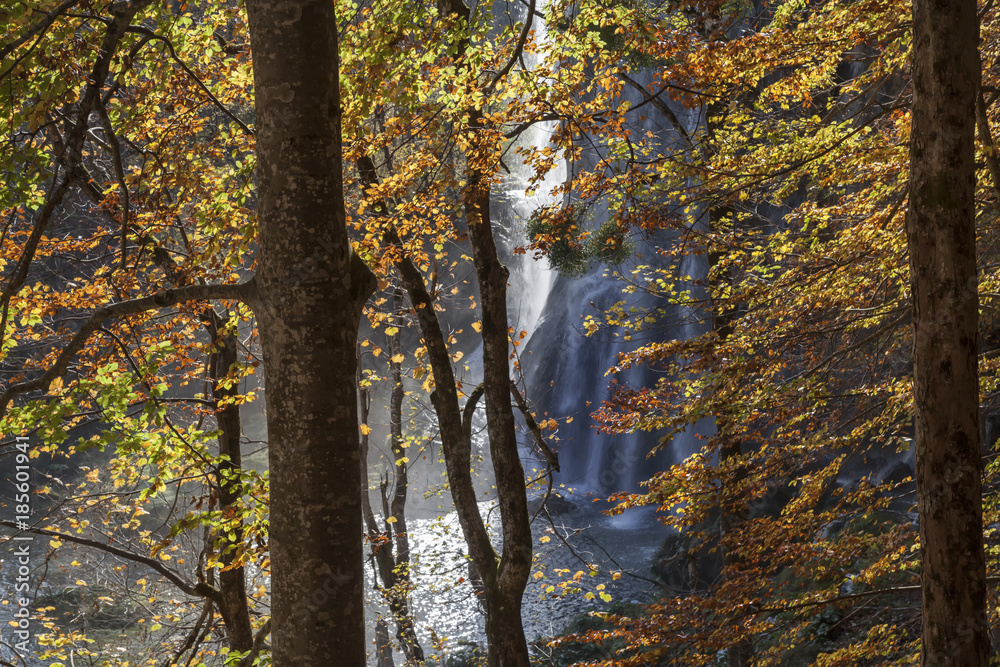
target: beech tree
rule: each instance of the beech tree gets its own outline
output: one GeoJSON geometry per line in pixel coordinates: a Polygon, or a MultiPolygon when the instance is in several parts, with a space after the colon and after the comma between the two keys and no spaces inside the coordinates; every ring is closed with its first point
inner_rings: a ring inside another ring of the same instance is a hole
{"type": "Polygon", "coordinates": [[[987,665],[989,649],[986,615],[986,570],[983,540],[982,482],[983,469],[980,446],[978,359],[979,303],[977,285],[975,132],[979,78],[979,21],[975,1],[934,2],[918,0],[913,5],[913,93],[910,150],[909,210],[907,224],[914,330],[913,362],[916,475],[921,554],[922,624],[921,661],[923,665],[987,665]]]}
{"type": "MultiPolygon", "coordinates": [[[[332,4],[308,1],[274,7],[265,1],[247,4],[254,61],[256,126],[254,132],[203,84],[194,86],[256,142],[258,192],[255,276],[241,282],[232,267],[242,265],[248,237],[230,247],[229,261],[209,260],[195,283],[160,291],[136,269],[135,238],[146,231],[146,219],[135,212],[151,213],[140,179],[112,150],[116,191],[119,282],[94,290],[83,303],[84,325],[65,332],[54,354],[38,359],[5,388],[0,403],[5,410],[18,396],[51,389],[73,364],[78,373],[91,370],[75,362],[81,353],[90,354],[89,340],[105,324],[130,317],[142,319],[151,311],[193,300],[223,299],[244,301],[253,308],[261,327],[269,401],[270,537],[273,660],[276,665],[320,665],[336,654],[345,664],[365,664],[359,451],[354,350],[362,306],[374,288],[374,277],[352,253],[345,226],[341,150],[337,21],[332,4]]],[[[150,1],[113,4],[110,16],[84,12],[82,23],[94,22],[101,30],[82,33],[101,36],[94,63],[80,88],[61,87],[15,118],[35,134],[49,113],[71,115],[40,178],[51,180],[36,214],[19,201],[10,210],[11,219],[28,224],[5,243],[9,270],[3,288],[4,326],[13,325],[7,313],[33,307],[22,290],[36,265],[35,251],[53,243],[44,233],[64,203],[88,177],[80,177],[91,141],[89,119],[95,111],[105,120],[105,146],[118,147],[116,122],[127,122],[126,112],[108,114],[106,108],[146,45],[166,42],[174,61],[179,60],[168,37],[156,32],[158,19],[171,16],[168,8],[152,10],[150,1]]],[[[31,38],[40,41],[56,25],[55,37],[74,37],[75,24],[63,19],[77,3],[66,2],[37,17],[19,3],[22,30],[3,54],[22,49],[6,76],[32,55],[31,38]]],[[[16,70],[26,89],[38,85],[29,66],[16,70]]],[[[6,424],[20,429],[27,412],[14,410],[6,424]]],[[[176,183],[164,185],[167,201],[177,194],[176,183]]],[[[181,60],[184,73],[197,80],[197,75],[181,60]]],[[[45,127],[57,134],[58,121],[45,127]]],[[[237,458],[231,450],[227,458],[233,466],[237,458]]]]}
{"type": "MultiPolygon", "coordinates": [[[[747,641],[757,650],[750,663],[777,664],[809,653],[818,665],[915,660],[927,632],[909,599],[925,584],[919,557],[918,516],[910,470],[915,399],[911,376],[913,305],[904,220],[915,211],[910,184],[911,94],[908,7],[834,2],[807,6],[790,2],[743,6],[709,2],[686,8],[619,7],[608,57],[595,56],[591,64],[599,81],[618,77],[666,120],[681,138],[668,147],[643,133],[642,112],[611,115],[602,135],[608,159],[577,177],[572,207],[554,207],[542,220],[535,246],[546,252],[565,242],[586,254],[585,235],[598,236],[579,212],[605,204],[620,234],[672,230],[671,242],[657,245],[658,258],[621,272],[624,292],[645,291],[663,306],[630,312],[626,301],[587,319],[584,326],[628,339],[654,338],[681,315],[702,325],[702,333],[687,340],[654,340],[623,356],[611,372],[642,364],[662,374],[659,383],[644,387],[614,386],[614,395],[594,416],[608,433],[662,430],[664,450],[672,435],[713,418],[718,428],[699,451],[650,479],[643,493],[622,496],[622,509],[646,503],[658,506],[694,562],[718,549],[724,556],[699,584],[662,597],[640,619],[617,618],[611,629],[584,634],[588,641],[624,640],[626,648],[608,662],[627,664],[669,659],[685,663],[710,662],[724,649],[732,661],[747,660],[747,641]],[[649,67],[646,85],[627,83],[624,60],[649,67]],[[707,280],[691,274],[690,254],[707,255],[707,280]],[[617,129],[638,126],[625,138],[617,129]]],[[[960,279],[967,302],[962,317],[974,317],[977,271],[987,341],[978,349],[970,329],[950,340],[978,357],[979,389],[961,399],[965,434],[975,440],[977,402],[995,410],[997,364],[992,313],[995,281],[996,164],[990,126],[996,119],[995,8],[982,6],[984,32],[979,140],[976,164],[980,167],[973,218],[965,217],[960,279]],[[981,238],[978,270],[969,240],[970,233],[981,238]]],[[[965,482],[952,530],[964,530],[972,554],[978,539],[994,540],[995,504],[975,488],[980,450],[970,444],[961,467],[965,482]],[[986,520],[975,518],[979,501],[986,505],[986,520]]],[[[952,135],[942,127],[961,127],[971,142],[969,98],[961,97],[962,124],[934,122],[938,141],[952,135]]],[[[964,33],[932,42],[945,52],[958,44],[976,46],[978,37],[964,33]]],[[[976,613],[960,619],[970,643],[980,642],[976,613]]],[[[595,34],[594,22],[568,28],[579,40],[595,34]]],[[[957,66],[948,83],[958,91],[970,72],[957,66]]],[[[962,575],[977,579],[985,574],[970,555],[962,575]]],[[[605,87],[617,97],[601,106],[622,109],[621,92],[605,87]]],[[[935,267],[948,270],[938,247],[935,267]]],[[[995,485],[995,466],[989,465],[986,480],[995,485]]]]}

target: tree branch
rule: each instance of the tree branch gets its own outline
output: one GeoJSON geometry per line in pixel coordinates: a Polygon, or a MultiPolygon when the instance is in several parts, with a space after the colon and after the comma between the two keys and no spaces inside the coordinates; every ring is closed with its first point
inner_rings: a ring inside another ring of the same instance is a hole
{"type": "Polygon", "coordinates": [[[237,284],[217,285],[192,285],[169,290],[149,296],[107,305],[95,311],[60,354],[53,365],[39,378],[9,386],[0,397],[0,417],[4,414],[11,401],[17,396],[34,391],[46,389],[53,380],[65,374],[71,361],[84,346],[91,335],[97,331],[106,320],[126,315],[139,313],[194,300],[210,300],[233,299],[251,303],[256,290],[252,277],[249,281],[237,284]]]}
{"type": "Polygon", "coordinates": [[[511,392],[515,400],[516,404],[522,413],[528,428],[534,437],[534,441],[548,463],[551,469],[557,472],[561,472],[557,456],[547,444],[542,436],[540,428],[534,418],[524,398],[521,394],[515,382],[511,379],[511,392]]]}
{"type": "Polygon", "coordinates": [[[263,648],[264,646],[264,641],[269,634],[271,629],[271,619],[269,618],[255,635],[252,647],[248,654],[242,658],[237,667],[250,667],[263,648]]]}
{"type": "Polygon", "coordinates": [[[514,49],[509,60],[505,65],[495,76],[484,92],[484,96],[488,97],[492,94],[496,86],[510,71],[521,55],[533,22],[535,11],[536,0],[529,0],[527,15],[523,26],[514,49]]]}
{"type": "Polygon", "coordinates": [[[70,8],[79,3],[80,0],[67,0],[47,14],[43,20],[33,26],[20,37],[5,45],[0,50],[0,61],[5,58],[16,49],[37,34],[43,33],[54,23],[57,18],[70,8]]]}
{"type": "Polygon", "coordinates": [[[977,96],[976,105],[976,115],[977,127],[980,141],[983,145],[986,162],[993,182],[994,191],[1000,194],[1000,164],[992,138],[986,103],[982,90],[980,89],[977,96]]]}
{"type": "MultiPolygon", "coordinates": [[[[881,595],[921,592],[921,584],[914,585],[892,587],[848,594],[838,595],[827,599],[806,601],[778,607],[762,607],[753,609],[753,613],[779,613],[817,606],[881,595]]],[[[992,584],[1000,583],[1000,576],[986,577],[986,582],[992,584]]]]}
{"type": "Polygon", "coordinates": [[[0,81],[6,78],[35,48],[41,41],[45,33],[58,17],[74,5],[78,4],[79,0],[68,0],[48,14],[43,20],[28,30],[25,34],[6,45],[0,49],[0,63],[10,53],[37,34],[37,39],[26,52],[17,57],[11,65],[0,74],[0,81]]]}
{"type": "Polygon", "coordinates": [[[214,105],[232,120],[250,137],[256,133],[242,121],[221,102],[198,76],[178,57],[170,40],[143,26],[131,25],[126,31],[141,34],[152,40],[161,41],[167,46],[170,56],[183,70],[203,91],[207,95],[214,105]]]}
{"type": "Polygon", "coordinates": [[[94,548],[127,560],[145,565],[158,573],[175,585],[184,593],[193,597],[205,598],[215,601],[219,598],[219,592],[207,584],[200,582],[196,584],[192,584],[186,581],[179,575],[163,565],[161,561],[101,542],[67,533],[41,528],[20,526],[14,522],[0,519],[0,526],[22,531],[56,538],[60,540],[94,548]]]}

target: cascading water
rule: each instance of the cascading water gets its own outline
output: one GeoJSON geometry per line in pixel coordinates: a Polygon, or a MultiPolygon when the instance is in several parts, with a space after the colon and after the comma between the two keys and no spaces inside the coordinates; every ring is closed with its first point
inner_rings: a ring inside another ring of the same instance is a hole
{"type": "MultiPolygon", "coordinates": [[[[547,261],[514,250],[527,244],[525,225],[537,209],[559,203],[555,191],[566,182],[569,169],[576,166],[559,159],[552,170],[536,181],[532,167],[508,154],[507,160],[512,172],[493,202],[494,222],[501,253],[511,273],[508,294],[508,315],[515,332],[526,332],[517,349],[527,382],[528,398],[541,419],[543,411],[560,420],[560,481],[566,486],[599,493],[634,488],[650,469],[642,461],[657,437],[639,436],[615,439],[595,435],[589,413],[607,397],[606,373],[624,347],[582,334],[582,317],[602,310],[623,299],[621,283],[598,266],[580,278],[570,279],[549,268],[547,261]]],[[[632,570],[643,575],[660,543],[662,531],[651,514],[634,515],[629,521],[611,520],[601,514],[598,507],[563,492],[569,503],[550,506],[551,526],[543,516],[535,520],[536,552],[550,573],[555,567],[575,572],[584,566],[580,559],[597,565],[602,573],[588,581],[592,586],[603,585],[619,602],[642,602],[647,584],[636,579],[612,580],[610,570],[632,570]],[[557,531],[574,547],[566,550],[561,541],[551,537],[557,531]]],[[[440,518],[409,521],[415,558],[414,579],[418,586],[414,605],[422,626],[434,627],[436,633],[482,641],[482,625],[469,582],[455,583],[456,573],[465,574],[465,548],[453,513],[440,518]]],[[[524,597],[523,617],[529,638],[559,634],[573,617],[592,608],[601,601],[579,595],[555,598],[547,591],[552,579],[532,580],[524,597]]],[[[538,151],[550,146],[557,122],[534,123],[518,140],[524,149],[538,151]]],[[[619,379],[638,385],[648,385],[656,379],[647,371],[632,371],[619,379]]],[[[535,43],[544,45],[547,38],[543,21],[535,17],[535,43]]],[[[473,381],[479,371],[479,353],[469,350],[467,356],[473,381]]],[[[668,334],[674,336],[694,335],[696,326],[681,324],[668,334]]],[[[524,64],[530,71],[539,65],[538,53],[527,51],[524,64]]],[[[684,270],[695,276],[701,271],[694,258],[684,270]]],[[[480,511],[498,523],[489,503],[484,503],[480,511]]],[[[674,442],[684,448],[683,456],[690,452],[691,443],[674,442]]],[[[641,248],[653,257],[652,248],[641,248]]],[[[525,458],[533,456],[525,446],[525,458]]]]}
{"type": "MultiPolygon", "coordinates": [[[[605,373],[617,363],[618,355],[639,345],[603,336],[586,337],[582,324],[585,316],[599,317],[617,302],[626,301],[628,307],[647,308],[663,306],[655,297],[623,294],[623,284],[606,267],[594,266],[582,277],[571,278],[557,274],[529,253],[513,256],[511,282],[511,317],[521,317],[529,334],[522,355],[530,397],[541,410],[560,421],[559,453],[562,472],[557,478],[566,487],[585,492],[606,493],[637,490],[638,483],[668,463],[682,460],[700,447],[697,435],[710,433],[712,426],[708,421],[675,436],[662,455],[647,460],[647,454],[661,437],[651,433],[614,437],[596,434],[589,414],[610,396],[608,386],[611,379],[627,386],[654,386],[658,375],[649,369],[631,369],[606,378],[605,373]]],[[[507,195],[511,219],[510,228],[517,231],[538,207],[556,203],[551,190],[564,182],[568,169],[564,160],[557,169],[548,173],[531,199],[522,195],[532,174],[522,167],[514,170],[514,183],[507,195]]],[[[667,330],[656,333],[664,339],[683,339],[702,333],[705,325],[698,322],[693,309],[678,307],[666,319],[672,323],[667,330]]],[[[675,134],[674,128],[652,109],[634,131],[668,138],[675,134]]],[[[537,123],[526,138],[537,152],[549,145],[555,123],[537,123]]],[[[696,280],[704,277],[708,265],[704,257],[692,255],[683,258],[680,273],[696,280]]],[[[644,264],[655,264],[658,258],[656,247],[671,243],[662,238],[636,244],[644,264]]],[[[594,168],[599,158],[597,147],[573,167],[583,170],[594,168]]],[[[595,227],[607,220],[607,212],[598,206],[588,212],[595,227]]],[[[697,115],[677,108],[674,115],[697,125],[697,115]]],[[[528,240],[512,232],[509,244],[524,244],[528,240]]],[[[642,99],[629,100],[634,107],[642,99]]]]}

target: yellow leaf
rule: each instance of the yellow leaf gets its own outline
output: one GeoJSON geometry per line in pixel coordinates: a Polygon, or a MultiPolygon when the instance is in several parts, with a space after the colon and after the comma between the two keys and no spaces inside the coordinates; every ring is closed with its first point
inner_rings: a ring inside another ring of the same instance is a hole
{"type": "Polygon", "coordinates": [[[475,332],[476,331],[477,333],[481,331],[482,327],[482,325],[480,321],[476,321],[471,324],[471,326],[475,332]]]}
{"type": "Polygon", "coordinates": [[[397,521],[396,517],[392,516],[387,518],[386,518],[385,522],[391,524],[397,522],[397,521]]]}
{"type": "Polygon", "coordinates": [[[390,358],[393,363],[399,364],[403,362],[405,357],[402,353],[400,353],[390,358]]]}
{"type": "Polygon", "coordinates": [[[388,327],[385,332],[387,336],[393,336],[398,333],[399,329],[397,327],[393,326],[394,327],[388,327]]]}
{"type": "Polygon", "coordinates": [[[53,395],[63,388],[64,383],[62,377],[56,377],[48,384],[48,394],[53,395]]]}
{"type": "Polygon", "coordinates": [[[361,423],[360,428],[361,433],[365,435],[369,435],[371,432],[371,428],[366,424],[362,424],[361,423]]]}

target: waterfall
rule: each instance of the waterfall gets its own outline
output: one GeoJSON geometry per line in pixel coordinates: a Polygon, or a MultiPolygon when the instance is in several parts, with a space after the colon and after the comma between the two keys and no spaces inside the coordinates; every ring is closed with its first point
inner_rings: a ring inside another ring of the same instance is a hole
{"type": "MultiPolygon", "coordinates": [[[[548,266],[547,260],[536,260],[530,251],[515,253],[515,249],[524,247],[528,240],[525,234],[525,224],[538,209],[555,204],[557,200],[553,190],[566,183],[568,170],[566,160],[561,157],[556,160],[554,168],[543,175],[529,195],[529,185],[535,174],[534,169],[521,159],[515,159],[509,178],[504,183],[503,229],[507,231],[503,240],[510,255],[509,320],[516,333],[526,331],[525,346],[529,343],[540,322],[558,274],[548,266]]],[[[520,147],[539,150],[548,146],[557,127],[557,121],[547,121],[531,124],[519,138],[520,147]]],[[[544,44],[549,40],[545,23],[540,17],[535,17],[533,24],[536,44],[544,44]]],[[[535,50],[527,50],[522,58],[528,70],[535,70],[543,59],[535,50]]],[[[547,1],[539,3],[538,10],[544,13],[547,1]]]]}
{"type": "MultiPolygon", "coordinates": [[[[538,182],[531,197],[525,195],[533,171],[521,162],[512,167],[501,210],[501,226],[509,231],[503,241],[510,255],[509,311],[513,327],[528,332],[519,353],[528,382],[529,398],[542,416],[558,419],[559,454],[562,471],[558,480],[569,489],[604,494],[616,491],[638,489],[638,483],[671,462],[681,460],[701,447],[696,435],[712,433],[713,425],[707,421],[676,435],[665,453],[648,460],[647,455],[660,439],[659,434],[639,433],[615,437],[597,434],[590,414],[609,397],[609,380],[636,387],[654,385],[658,377],[653,371],[636,367],[611,378],[604,375],[617,362],[618,354],[639,346],[601,336],[585,337],[582,325],[584,316],[596,317],[622,299],[637,307],[663,306],[649,295],[624,296],[621,284],[606,267],[594,266],[584,276],[569,278],[549,269],[547,260],[535,260],[530,253],[514,254],[513,249],[526,243],[524,224],[538,208],[558,203],[552,191],[565,182],[570,169],[593,169],[599,156],[585,153],[579,165],[568,165],[563,159],[538,182]]],[[[665,339],[688,338],[705,331],[692,308],[679,307],[667,318],[675,324],[657,334],[665,339]]],[[[556,126],[554,121],[534,124],[521,138],[524,145],[538,151],[549,145],[556,126]]],[[[654,110],[649,110],[645,120],[634,131],[638,133],[652,132],[669,143],[676,130],[654,110]]],[[[681,273],[698,279],[707,273],[707,261],[698,255],[682,259],[681,273]]],[[[635,243],[646,264],[654,263],[658,255],[656,247],[671,243],[670,237],[635,243]]],[[[695,112],[676,108],[675,115],[694,126],[699,121],[695,112]]],[[[598,206],[590,210],[595,228],[607,219],[607,211],[598,206]]],[[[536,20],[536,41],[542,45],[546,37],[544,23],[536,20]]],[[[538,65],[538,54],[525,54],[528,68],[538,65]]],[[[642,73],[635,73],[636,78],[644,82],[642,73]]]]}

